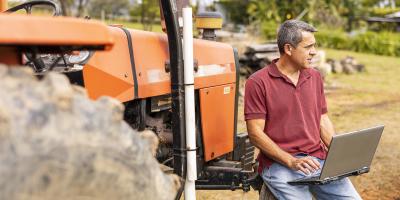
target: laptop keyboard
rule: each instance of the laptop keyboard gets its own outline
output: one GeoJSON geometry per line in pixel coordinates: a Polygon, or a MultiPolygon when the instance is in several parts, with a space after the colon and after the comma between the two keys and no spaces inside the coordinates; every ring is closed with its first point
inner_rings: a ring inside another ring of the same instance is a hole
{"type": "Polygon", "coordinates": [[[312,176],[310,177],[306,177],[295,180],[296,181],[304,181],[305,180],[310,181],[319,180],[319,176],[312,176]]]}

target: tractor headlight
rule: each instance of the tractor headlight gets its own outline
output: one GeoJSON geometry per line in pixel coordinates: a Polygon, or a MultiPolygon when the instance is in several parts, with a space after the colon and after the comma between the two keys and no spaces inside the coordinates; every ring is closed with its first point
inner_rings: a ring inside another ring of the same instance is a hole
{"type": "Polygon", "coordinates": [[[88,51],[81,51],[74,53],[69,56],[68,61],[71,64],[86,64],[86,61],[87,63],[89,56],[90,58],[90,52],[88,51]]]}

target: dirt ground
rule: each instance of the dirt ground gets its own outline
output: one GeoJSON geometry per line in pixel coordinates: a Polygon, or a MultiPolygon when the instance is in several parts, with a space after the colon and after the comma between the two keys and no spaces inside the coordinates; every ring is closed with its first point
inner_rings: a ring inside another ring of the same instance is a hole
{"type": "MultiPolygon", "coordinates": [[[[329,115],[335,126],[335,129],[338,134],[345,132],[369,127],[380,124],[385,124],[385,129],[369,173],[359,176],[350,178],[363,199],[368,200],[374,200],[378,199],[387,200],[400,200],[400,134],[400,58],[380,56],[343,51],[331,50],[326,50],[328,58],[341,59],[348,55],[355,57],[360,63],[365,64],[367,71],[363,73],[350,75],[328,75],[326,79],[326,87],[325,91],[328,103],[329,115]]],[[[197,199],[222,199],[258,199],[258,191],[251,191],[245,194],[241,191],[197,191],[197,199]]],[[[241,96],[240,102],[238,131],[246,131],[243,116],[243,96],[241,96]]],[[[243,86],[246,80],[242,77],[240,93],[244,93],[243,86]]]]}

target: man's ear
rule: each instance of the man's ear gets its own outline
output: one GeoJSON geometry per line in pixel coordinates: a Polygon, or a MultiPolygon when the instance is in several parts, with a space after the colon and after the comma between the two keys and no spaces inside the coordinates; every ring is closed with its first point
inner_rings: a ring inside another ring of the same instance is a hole
{"type": "Polygon", "coordinates": [[[290,44],[285,44],[284,47],[284,51],[287,55],[291,56],[293,48],[290,44]]]}

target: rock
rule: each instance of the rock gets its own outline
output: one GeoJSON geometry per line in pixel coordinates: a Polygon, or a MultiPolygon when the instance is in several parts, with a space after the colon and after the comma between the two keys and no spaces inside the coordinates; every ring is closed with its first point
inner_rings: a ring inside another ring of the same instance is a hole
{"type": "Polygon", "coordinates": [[[339,73],[352,74],[358,72],[365,72],[366,70],[364,65],[360,64],[358,64],[357,60],[350,56],[346,56],[345,58],[340,61],[335,60],[331,59],[328,59],[327,62],[328,63],[332,66],[332,72],[335,73],[339,73]]]}
{"type": "Polygon", "coordinates": [[[356,71],[353,66],[354,65],[348,64],[350,63],[347,63],[343,64],[343,73],[348,74],[354,74],[356,71]]]}
{"type": "Polygon", "coordinates": [[[29,68],[8,68],[0,66],[0,126],[0,199],[14,200],[23,199],[120,199],[173,199],[179,186],[178,176],[164,174],[161,170],[159,164],[152,154],[157,143],[155,135],[147,132],[142,138],[141,133],[132,130],[128,124],[122,120],[124,107],[117,100],[107,97],[103,97],[96,101],[88,99],[84,90],[75,86],[71,87],[64,75],[50,73],[40,81],[35,78],[29,68]]]}
{"type": "Polygon", "coordinates": [[[366,70],[365,66],[361,64],[356,64],[358,65],[354,65],[355,70],[359,72],[366,72],[366,70]]]}
{"type": "Polygon", "coordinates": [[[352,56],[346,56],[345,58],[341,60],[341,62],[344,66],[344,64],[348,64],[353,65],[353,63],[357,63],[356,62],[352,56]]]}
{"type": "Polygon", "coordinates": [[[323,63],[321,64],[317,67],[316,68],[320,73],[323,79],[327,76],[326,75],[330,74],[332,71],[332,66],[330,64],[326,63],[323,63]]]}
{"type": "Polygon", "coordinates": [[[343,71],[343,65],[339,62],[341,61],[334,60],[332,66],[332,72],[335,73],[342,73],[343,71]]]}

